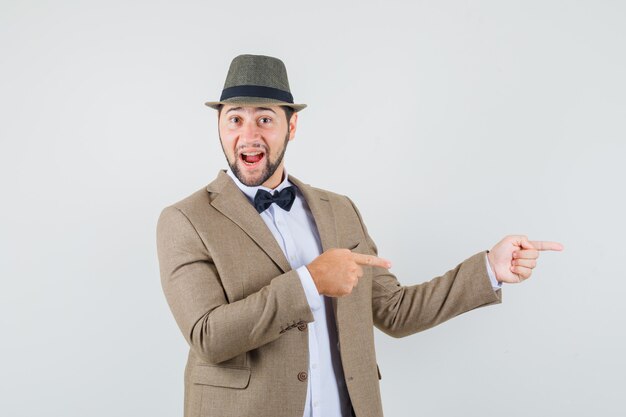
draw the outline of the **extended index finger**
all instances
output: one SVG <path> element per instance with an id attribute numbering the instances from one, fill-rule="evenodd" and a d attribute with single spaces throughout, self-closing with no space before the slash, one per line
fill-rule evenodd
<path id="1" fill-rule="evenodd" d="M 547 241 L 529 241 L 530 244 L 537 250 L 543 251 L 548 250 L 552 250 L 559 251 L 563 250 L 563 245 L 557 242 Z"/>
<path id="2" fill-rule="evenodd" d="M 371 255 L 368 255 L 356 253 L 353 252 L 353 258 L 356 263 L 362 265 L 375 266 L 382 267 L 387 269 L 391 267 L 391 262 L 388 260 Z"/>

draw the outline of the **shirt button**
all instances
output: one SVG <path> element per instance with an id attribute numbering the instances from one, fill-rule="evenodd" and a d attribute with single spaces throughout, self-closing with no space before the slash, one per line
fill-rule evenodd
<path id="1" fill-rule="evenodd" d="M 301 372 L 297 374 L 299 375 L 297 376 L 299 381 L 306 381 L 307 379 L 307 373 L 305 372 Z"/>

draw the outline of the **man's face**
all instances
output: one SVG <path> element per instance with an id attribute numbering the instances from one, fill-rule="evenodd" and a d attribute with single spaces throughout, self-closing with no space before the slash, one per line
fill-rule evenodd
<path id="1" fill-rule="evenodd" d="M 288 141 L 292 140 L 295 135 L 297 116 L 295 112 L 288 124 L 284 110 L 278 106 L 256 107 L 242 107 L 235 105 L 224 105 L 219 115 L 218 126 L 221 144 L 228 163 L 235 176 L 244 184 L 250 186 L 262 185 L 269 188 L 274 188 L 281 183 L 283 172 L 283 158 Z"/>

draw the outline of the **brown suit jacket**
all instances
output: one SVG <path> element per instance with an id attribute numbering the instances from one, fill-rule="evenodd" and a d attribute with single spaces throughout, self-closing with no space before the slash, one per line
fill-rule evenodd
<path id="1" fill-rule="evenodd" d="M 297 272 L 292 269 L 275 239 L 252 205 L 224 171 L 220 171 L 216 179 L 207 186 L 162 211 L 157 224 L 157 244 L 163 290 L 174 317 L 190 347 L 185 373 L 185 417 L 228 417 L 232 416 L 281 417 L 302 417 L 306 397 L 308 361 L 308 323 L 314 320 Z M 332 299 L 337 327 L 340 353 L 347 386 L 354 412 L 359 417 L 379 417 L 383 415 L 379 387 L 380 372 L 376 361 L 373 326 L 394 337 L 402 337 L 427 329 L 464 312 L 483 306 L 500 302 L 500 291 L 494 292 L 487 274 L 483 252 L 479 252 L 441 276 L 419 285 L 402 286 L 388 270 L 376 267 L 364 267 L 364 275 L 350 295 Z M 324 250 L 341 247 L 365 254 L 377 254 L 377 247 L 370 237 L 357 209 L 348 197 L 308 186 L 290 175 L 289 180 L 300 189 L 308 204 L 316 223 Z"/>

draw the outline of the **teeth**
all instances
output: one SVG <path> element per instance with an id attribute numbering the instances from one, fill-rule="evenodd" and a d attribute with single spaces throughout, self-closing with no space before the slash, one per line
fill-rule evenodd
<path id="1" fill-rule="evenodd" d="M 243 155 L 250 156 L 254 156 L 259 155 L 263 152 L 259 152 L 245 153 L 244 151 Z"/>

